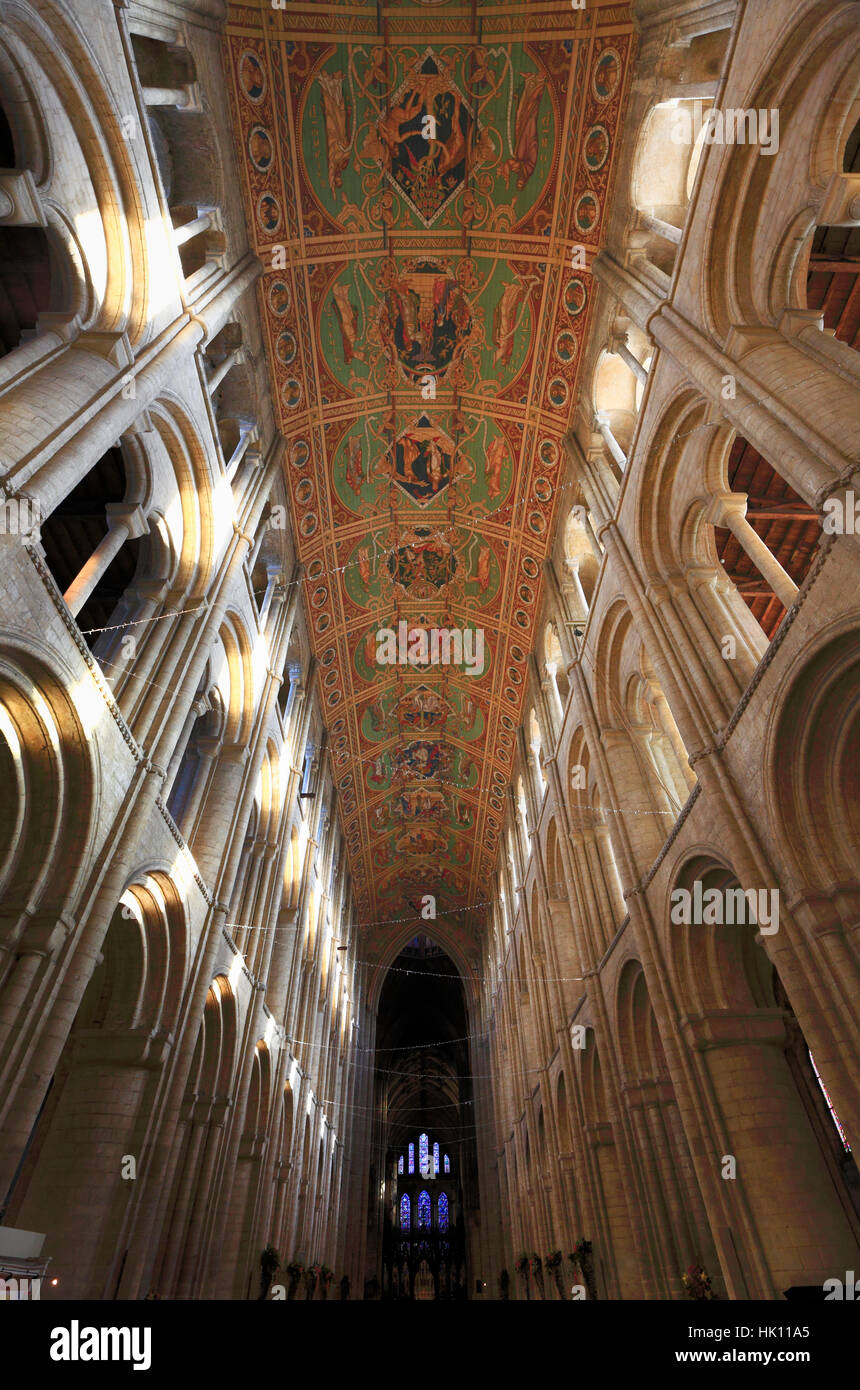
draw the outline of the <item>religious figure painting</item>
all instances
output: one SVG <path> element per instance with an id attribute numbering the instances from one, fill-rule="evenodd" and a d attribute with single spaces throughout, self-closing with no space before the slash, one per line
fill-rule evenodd
<path id="1" fill-rule="evenodd" d="M 442 727 L 451 708 L 438 691 L 422 686 L 408 693 L 398 702 L 398 715 L 403 724 L 418 730 L 429 730 Z"/>
<path id="2" fill-rule="evenodd" d="M 404 820 L 411 821 L 422 819 L 444 820 L 447 812 L 447 806 L 444 795 L 441 791 L 425 789 L 403 791 L 393 802 L 395 815 Z"/>
<path id="3" fill-rule="evenodd" d="M 239 63 L 239 81 L 241 89 L 248 100 L 256 104 L 260 102 L 266 90 L 266 76 L 258 55 L 250 50 L 246 50 L 241 56 Z"/>
<path id="4" fill-rule="evenodd" d="M 518 278 L 508 283 L 505 287 L 495 310 L 493 324 L 494 363 L 507 365 L 510 361 L 518 318 L 518 311 L 525 297 L 526 287 L 523 281 Z"/>
<path id="5" fill-rule="evenodd" d="M 354 358 L 363 362 L 365 356 L 364 350 L 357 343 L 358 332 L 356 311 L 349 297 L 349 285 L 340 282 L 333 287 L 334 306 L 339 324 L 345 365 L 349 365 Z"/>
<path id="6" fill-rule="evenodd" d="M 420 260 L 410 269 L 404 269 L 393 277 L 385 290 L 378 318 L 380 335 L 390 361 L 398 363 L 409 381 L 420 386 L 424 377 L 442 378 L 467 346 L 472 330 L 472 314 L 459 282 L 437 262 Z"/>
<path id="7" fill-rule="evenodd" d="M 356 496 L 360 494 L 364 481 L 363 456 L 362 443 L 361 439 L 352 435 L 347 442 L 346 477 L 347 484 Z"/>
<path id="8" fill-rule="evenodd" d="M 455 447 L 452 441 L 430 422 L 425 414 L 400 434 L 394 446 L 394 476 L 399 486 L 419 505 L 425 505 L 437 498 L 450 481 Z"/>
<path id="9" fill-rule="evenodd" d="M 432 827 L 421 826 L 406 832 L 396 841 L 395 848 L 398 854 L 427 855 L 438 853 L 446 853 L 448 848 L 446 836 Z"/>
<path id="10" fill-rule="evenodd" d="M 395 774 L 408 779 L 422 779 L 429 780 L 444 771 L 450 760 L 449 751 L 440 743 L 423 740 L 417 740 L 394 751 L 393 758 Z"/>
<path id="11" fill-rule="evenodd" d="M 336 739 L 341 777 L 355 760 L 357 787 L 344 799 L 361 909 L 400 891 L 393 877 L 430 846 L 474 893 L 499 838 L 496 772 L 510 773 L 512 741 L 493 713 L 500 696 L 512 707 L 520 698 L 519 657 L 506 655 L 506 624 L 520 642 L 532 634 L 536 582 L 558 488 L 559 441 L 567 424 L 584 343 L 590 279 L 570 261 L 567 240 L 582 239 L 596 252 L 617 131 L 617 97 L 629 47 L 627 36 L 594 34 L 573 15 L 575 37 L 561 45 L 540 20 L 530 44 L 501 32 L 468 48 L 457 41 L 463 8 L 456 0 L 407 0 L 408 34 L 393 46 L 343 17 L 344 29 L 288 36 L 279 15 L 270 47 L 238 34 L 233 44 L 244 158 L 259 248 L 290 236 L 289 266 L 273 262 L 264 293 L 277 376 L 273 394 L 286 429 L 293 525 L 304 565 L 332 571 L 326 602 L 310 596 L 314 639 L 330 644 L 336 627 L 350 653 L 349 681 L 337 682 L 327 665 L 321 694 L 333 716 L 353 704 L 358 728 Z M 485 634 L 487 661 L 450 661 L 450 672 L 425 661 L 380 660 L 380 630 L 399 632 L 401 618 L 407 628 Z M 527 554 L 511 548 L 520 527 L 532 542 Z M 291 170 L 296 186 L 286 196 L 282 177 Z M 438 7 L 439 29 L 421 27 Z M 322 426 L 312 452 L 304 436 Z M 467 845 L 477 831 L 481 852 Z M 513 565 L 518 580 L 504 588 Z"/>
<path id="12" fill-rule="evenodd" d="M 488 498 L 497 499 L 500 495 L 502 470 L 506 455 L 506 445 L 504 437 L 498 435 L 489 445 L 486 452 L 484 470 Z"/>
<path id="13" fill-rule="evenodd" d="M 474 119 L 462 94 L 431 54 L 415 64 L 393 99 L 392 105 L 380 115 L 365 143 L 365 151 L 377 159 L 388 177 L 426 227 L 430 227 L 461 186 L 465 178 L 467 153 Z"/>
<path id="14" fill-rule="evenodd" d="M 502 174 L 509 180 L 512 174 L 516 175 L 517 189 L 523 189 L 535 170 L 538 157 L 538 138 L 537 119 L 540 102 L 546 86 L 546 79 L 541 73 L 526 73 L 517 95 L 514 147 L 513 156 L 502 165 Z"/>
<path id="15" fill-rule="evenodd" d="M 342 73 L 324 73 L 319 74 L 319 82 L 322 90 L 328 161 L 329 184 L 332 194 L 341 186 L 343 170 L 348 162 L 352 141 L 347 129 L 349 121 L 349 110 L 344 100 Z"/>
<path id="16" fill-rule="evenodd" d="M 388 570 L 393 580 L 414 597 L 433 597 L 453 576 L 457 564 L 455 555 L 450 545 L 422 528 L 410 534 L 406 544 L 398 546 L 388 557 Z"/>

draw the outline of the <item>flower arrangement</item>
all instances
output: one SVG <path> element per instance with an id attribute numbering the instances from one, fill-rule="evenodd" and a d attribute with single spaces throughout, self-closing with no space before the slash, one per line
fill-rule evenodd
<path id="1" fill-rule="evenodd" d="M 549 1270 L 554 1271 L 561 1265 L 562 1259 L 562 1254 L 560 1250 L 556 1250 L 545 1257 L 544 1263 L 544 1267 Z"/>
<path id="2" fill-rule="evenodd" d="M 571 1264 L 576 1267 L 582 1267 L 583 1260 L 587 1261 L 591 1255 L 592 1251 L 592 1243 L 582 1237 L 575 1247 L 573 1252 L 568 1255 L 568 1259 Z"/>
<path id="3" fill-rule="evenodd" d="M 529 1257 L 524 1254 L 519 1257 L 515 1266 L 517 1274 L 523 1275 L 527 1273 L 529 1268 Z"/>
<path id="4" fill-rule="evenodd" d="M 323 1284 L 329 1285 L 333 1277 L 333 1271 L 326 1266 L 322 1266 L 320 1270 L 320 1279 Z"/>
<path id="5" fill-rule="evenodd" d="M 681 1277 L 688 1297 L 697 1301 L 712 1300 L 716 1297 L 713 1292 L 710 1277 L 702 1267 L 697 1265 L 691 1265 Z"/>
<path id="6" fill-rule="evenodd" d="M 286 1271 L 290 1279 L 297 1280 L 301 1277 L 304 1272 L 304 1268 L 300 1263 L 292 1262 L 286 1266 Z"/>

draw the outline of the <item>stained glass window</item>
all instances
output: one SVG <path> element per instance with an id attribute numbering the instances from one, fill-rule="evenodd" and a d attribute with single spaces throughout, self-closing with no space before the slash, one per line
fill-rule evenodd
<path id="1" fill-rule="evenodd" d="M 450 1165 L 450 1160 L 448 1155 L 446 1154 L 443 1161 L 444 1173 L 449 1174 L 451 1170 Z"/>
<path id="2" fill-rule="evenodd" d="M 815 1075 L 828 1107 L 832 1119 L 839 1133 L 845 1151 L 851 1153 L 851 1147 L 847 1139 L 846 1134 L 832 1103 L 830 1097 L 816 1066 L 811 1051 L 809 1051 L 809 1056 Z"/>
<path id="3" fill-rule="evenodd" d="M 404 1231 L 409 1231 L 411 1224 L 411 1204 L 409 1195 L 405 1193 L 401 1196 L 400 1207 L 400 1228 Z"/>
<path id="4" fill-rule="evenodd" d="M 404 1159 L 402 1155 L 398 1158 L 398 1174 L 404 1174 Z"/>
<path id="5" fill-rule="evenodd" d="M 423 1190 L 419 1193 L 417 1207 L 417 1226 L 420 1228 L 424 1227 L 429 1228 L 431 1225 L 431 1200 L 427 1190 Z"/>
<path id="6" fill-rule="evenodd" d="M 408 1147 L 408 1170 L 409 1174 L 414 1174 L 415 1170 L 415 1148 L 414 1143 L 410 1143 Z"/>
<path id="7" fill-rule="evenodd" d="M 439 1175 L 440 1167 L 440 1147 L 437 1141 L 433 1146 L 433 1176 L 436 1177 Z"/>
<path id="8" fill-rule="evenodd" d="M 430 1176 L 429 1165 L 429 1145 L 427 1133 L 419 1134 L 419 1171 L 421 1176 L 426 1178 Z"/>
<path id="9" fill-rule="evenodd" d="M 449 1217 L 449 1206 L 447 1194 L 443 1193 L 439 1195 L 438 1204 L 438 1229 L 443 1232 L 448 1231 Z"/>

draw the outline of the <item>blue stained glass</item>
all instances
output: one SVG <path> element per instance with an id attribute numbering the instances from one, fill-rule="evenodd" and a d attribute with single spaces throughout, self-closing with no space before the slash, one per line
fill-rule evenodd
<path id="1" fill-rule="evenodd" d="M 408 1147 L 408 1170 L 409 1174 L 414 1174 L 415 1168 L 415 1148 L 414 1143 L 410 1143 Z"/>
<path id="2" fill-rule="evenodd" d="M 450 1160 L 448 1155 L 446 1154 L 443 1161 L 444 1171 L 445 1174 L 449 1174 L 451 1170 L 450 1167 Z"/>
<path id="3" fill-rule="evenodd" d="M 424 1227 L 429 1228 L 431 1225 L 431 1199 L 427 1190 L 423 1190 L 419 1193 L 417 1207 L 417 1226 L 420 1228 Z"/>
<path id="4" fill-rule="evenodd" d="M 438 1204 L 438 1229 L 443 1232 L 448 1230 L 449 1220 L 449 1206 L 447 1194 L 443 1193 L 439 1195 Z"/>
<path id="5" fill-rule="evenodd" d="M 402 1155 L 398 1158 L 398 1174 L 404 1174 L 404 1159 Z"/>
<path id="6" fill-rule="evenodd" d="M 419 1137 L 419 1171 L 421 1176 L 425 1177 L 429 1176 L 429 1143 L 427 1134 L 421 1134 Z"/>
<path id="7" fill-rule="evenodd" d="M 433 1173 L 434 1177 L 439 1175 L 440 1167 L 440 1147 L 437 1141 L 433 1146 Z"/>
<path id="8" fill-rule="evenodd" d="M 404 1231 L 409 1231 L 411 1224 L 411 1205 L 410 1198 L 408 1193 L 404 1193 L 401 1199 L 400 1206 L 400 1228 Z"/>

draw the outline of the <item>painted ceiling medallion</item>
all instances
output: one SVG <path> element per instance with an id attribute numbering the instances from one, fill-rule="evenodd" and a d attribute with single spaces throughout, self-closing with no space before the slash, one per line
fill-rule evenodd
<path id="1" fill-rule="evenodd" d="M 394 446 L 394 480 L 406 495 L 423 507 L 441 496 L 451 480 L 455 450 L 455 443 L 425 415 L 421 415 L 401 433 Z"/>
<path id="2" fill-rule="evenodd" d="M 467 165 L 467 153 L 473 134 L 474 118 L 463 94 L 449 76 L 444 64 L 427 49 L 423 57 L 415 63 L 394 95 L 391 106 L 377 121 L 366 148 L 375 156 L 384 174 L 428 230 L 464 184 Z"/>
<path id="3" fill-rule="evenodd" d="M 418 528 L 406 536 L 403 543 L 399 544 L 388 556 L 388 569 L 392 579 L 414 598 L 434 598 L 451 579 L 457 567 L 457 562 L 452 546 L 425 528 Z"/>
<path id="4" fill-rule="evenodd" d="M 442 727 L 453 708 L 449 701 L 445 700 L 438 692 L 426 686 L 420 686 L 403 697 L 398 704 L 398 711 L 403 723 L 416 730 L 428 730 Z"/>
<path id="5" fill-rule="evenodd" d="M 400 268 L 390 261 L 384 277 L 387 282 L 378 316 L 380 336 L 390 362 L 398 363 L 406 380 L 412 384 L 422 385 L 428 392 L 435 391 L 437 383 L 463 354 L 473 335 L 473 314 L 458 279 L 438 261 L 420 259 L 408 262 Z"/>

